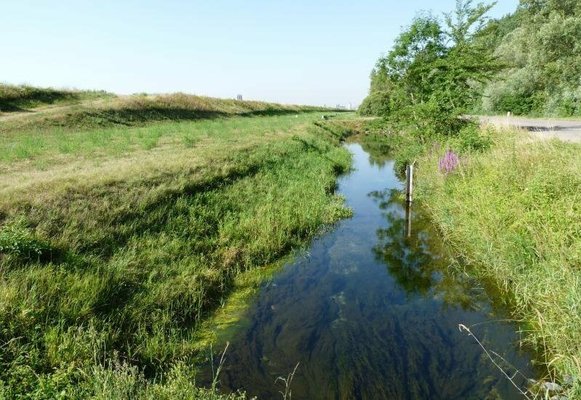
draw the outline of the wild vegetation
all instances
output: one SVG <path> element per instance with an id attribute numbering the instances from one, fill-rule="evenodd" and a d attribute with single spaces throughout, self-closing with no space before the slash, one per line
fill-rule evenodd
<path id="1" fill-rule="evenodd" d="M 255 101 L 241 101 L 230 99 L 221 99 L 183 94 L 156 95 L 138 94 L 130 96 L 118 96 L 101 92 L 74 92 L 62 90 L 7 86 L 0 85 L 0 104 L 7 104 L 21 112 L 6 112 L 0 115 L 0 133 L 23 132 L 31 132 L 37 134 L 49 128 L 59 128 L 64 132 L 101 128 L 118 127 L 143 126 L 152 122 L 161 122 L 195 120 L 237 116 L 283 115 L 326 110 L 317 107 L 275 104 Z M 47 93 L 61 101 L 54 105 L 28 109 L 18 108 L 27 104 L 36 105 L 43 101 L 44 97 L 36 93 Z M 12 92 L 25 93 L 20 97 L 11 95 Z"/>
<path id="2" fill-rule="evenodd" d="M 447 15 L 443 22 L 438 18 L 430 14 L 418 16 L 397 38 L 393 47 L 386 56 L 380 58 L 371 74 L 370 96 L 364 100 L 359 111 L 363 114 L 389 116 L 390 122 L 397 129 L 406 131 L 423 141 L 432 136 L 444 134 L 457 134 L 467 123 L 461 117 L 473 108 L 479 98 L 478 85 L 490 80 L 499 67 L 495 58 L 487 53 L 480 42 L 476 39 L 485 22 L 485 15 L 491 7 L 483 5 L 472 6 L 470 2 L 459 1 L 455 13 Z"/>
<path id="3" fill-rule="evenodd" d="M 578 115 L 579 72 L 577 59 L 581 35 L 578 29 L 579 1 L 521 1 L 516 13 L 497 21 L 486 21 L 487 6 L 459 0 L 455 12 L 442 20 L 429 14 L 418 17 L 400 35 L 391 51 L 378 61 L 371 75 L 371 92 L 360 109 L 361 113 L 381 116 L 361 129 L 368 146 L 394 152 L 399 170 L 406 164 L 416 162 L 417 168 L 418 197 L 444 236 L 469 267 L 470 273 L 495 282 L 513 311 L 516 319 L 523 324 L 527 340 L 543 357 L 539 362 L 548 368 L 570 398 L 581 398 L 581 323 L 579 319 L 581 247 L 580 195 L 581 191 L 579 145 L 557 142 L 538 142 L 525 133 L 479 127 L 465 116 L 475 110 L 551 115 Z"/>
<path id="4" fill-rule="evenodd" d="M 494 79 L 483 87 L 481 104 L 475 111 L 489 113 L 502 113 L 511 112 L 518 115 L 555 116 L 581 116 L 581 3 L 576 0 L 521 0 L 518 9 L 513 13 L 501 19 L 490 22 L 480 35 L 479 40 L 492 56 L 496 57 L 505 67 Z"/>
<path id="5" fill-rule="evenodd" d="M 0 242 L 0 398 L 220 398 L 216 391 L 195 388 L 195 364 L 208 355 L 198 337 L 203 323 L 220 307 L 243 272 L 270 264 L 300 246 L 324 226 L 350 213 L 334 193 L 336 175 L 350 166 L 349 154 L 338 146 L 345 129 L 319 122 L 320 113 L 306 113 L 313 109 L 173 95 L 156 97 L 108 98 L 98 104 L 84 103 L 42 116 L 43 111 L 25 113 L 0 122 L 1 137 Z M 85 115 L 101 115 L 105 112 L 116 113 L 115 121 L 103 124 Z"/>
<path id="6" fill-rule="evenodd" d="M 448 16 L 442 20 L 430 14 L 419 16 L 399 38 L 388 55 L 379 59 L 371 74 L 371 84 L 369 94 L 359 109 L 364 115 L 400 115 L 400 109 L 422 104 L 421 108 L 415 107 L 414 113 L 402 116 L 406 119 L 419 115 L 420 120 L 428 121 L 435 111 L 447 116 L 451 108 L 463 113 L 507 114 L 542 116 L 581 116 L 581 4 L 576 0 L 521 0 L 515 12 L 495 21 L 482 18 L 489 6 L 479 5 L 473 8 L 471 2 L 459 1 L 455 21 Z M 434 130 L 442 132 L 452 126 L 448 120 Z M 439 92 L 437 97 L 429 89 L 438 86 L 448 88 Z M 430 124 L 420 127 L 429 130 Z M 457 104 L 459 94 L 461 103 Z"/>
<path id="7" fill-rule="evenodd" d="M 41 88 L 25 85 L 19 85 L 21 86 L 2 84 L 0 82 L 0 114 L 10 112 L 25 111 L 26 109 L 56 104 L 69 104 L 91 99 L 113 97 L 113 95 L 103 91 L 86 91 L 70 90 L 47 88 Z"/>
<path id="8" fill-rule="evenodd" d="M 417 196 L 456 253 L 470 264 L 469 273 L 496 284 L 517 320 L 522 322 L 525 338 L 539 352 L 538 362 L 548 367 L 562 385 L 568 389 L 570 398 L 581 398 L 581 285 L 581 219 L 581 168 L 581 145 L 533 140 L 523 133 L 487 128 L 484 133 L 491 143 L 490 150 L 481 151 L 466 148 L 464 140 L 454 139 L 426 152 L 419 159 Z M 459 163 L 447 174 L 439 165 L 447 148 L 459 156 Z"/>
<path id="9" fill-rule="evenodd" d="M 396 167 L 403 176 L 405 164 L 416 162 L 415 199 L 428 214 L 468 274 L 487 282 L 492 282 L 522 328 L 526 344 L 537 353 L 536 362 L 549 370 L 547 380 L 558 382 L 571 399 L 581 398 L 581 323 L 579 309 L 581 302 L 580 278 L 581 254 L 581 178 L 579 174 L 581 167 L 581 145 L 557 141 L 541 141 L 524 132 L 490 127 L 464 129 L 462 134 L 444 137 L 423 144 L 406 132 L 394 131 L 389 122 L 374 119 L 359 128 L 360 138 L 378 159 L 382 155 L 396 159 Z"/>

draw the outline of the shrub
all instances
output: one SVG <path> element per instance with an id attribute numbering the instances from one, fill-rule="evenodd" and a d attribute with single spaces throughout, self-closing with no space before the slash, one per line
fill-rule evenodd
<path id="1" fill-rule="evenodd" d="M 391 98 L 388 92 L 382 91 L 380 92 L 373 92 L 368 95 L 364 100 L 360 106 L 358 110 L 360 115 L 369 116 L 382 116 L 389 115 L 391 108 L 390 101 L 391 103 Z"/>
<path id="2" fill-rule="evenodd" d="M 35 236 L 26 225 L 24 218 L 20 217 L 10 222 L 0 229 L 0 255 L 10 256 L 22 260 L 38 260 L 50 251 L 50 247 L 44 242 L 36 238 Z"/>
<path id="3" fill-rule="evenodd" d="M 479 152 L 487 151 L 491 148 L 493 141 L 488 131 L 481 130 L 477 124 L 469 124 L 461 130 L 458 136 L 457 145 L 458 149 L 462 152 L 470 152 L 474 151 Z"/>

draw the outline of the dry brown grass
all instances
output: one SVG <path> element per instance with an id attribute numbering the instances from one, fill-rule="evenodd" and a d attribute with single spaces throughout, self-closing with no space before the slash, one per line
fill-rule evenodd
<path id="1" fill-rule="evenodd" d="M 38 130 L 44 128 L 59 127 L 63 129 L 86 129 L 118 126 L 122 127 L 131 126 L 141 126 L 147 123 L 159 121 L 180 121 L 233 116 L 278 115 L 309 111 L 323 111 L 321 107 L 315 107 L 292 105 L 285 105 L 254 101 L 241 101 L 230 99 L 221 99 L 177 93 L 176 94 L 150 95 L 113 96 L 77 102 L 59 104 L 30 109 L 25 111 L 0 115 L 0 132 L 4 134 L 17 133 L 28 130 Z"/>

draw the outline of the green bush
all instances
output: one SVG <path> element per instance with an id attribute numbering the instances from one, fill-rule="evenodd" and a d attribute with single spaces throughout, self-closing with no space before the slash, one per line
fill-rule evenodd
<path id="1" fill-rule="evenodd" d="M 469 124 L 460 131 L 457 139 L 458 149 L 462 152 L 481 152 L 489 150 L 494 142 L 488 131 L 482 131 L 477 124 Z"/>
<path id="2" fill-rule="evenodd" d="M 48 244 L 36 238 L 34 234 L 28 228 L 24 219 L 20 217 L 4 225 L 0 230 L 0 255 L 3 255 L 21 260 L 38 260 L 51 250 Z"/>
<path id="3" fill-rule="evenodd" d="M 359 114 L 365 116 L 385 116 L 390 114 L 391 108 L 390 101 L 391 103 L 391 98 L 389 93 L 384 91 L 378 92 L 373 92 L 368 95 L 364 100 L 360 106 L 358 110 Z"/>

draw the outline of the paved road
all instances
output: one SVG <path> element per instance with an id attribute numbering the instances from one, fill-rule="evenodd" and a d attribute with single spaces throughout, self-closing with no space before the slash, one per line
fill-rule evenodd
<path id="1" fill-rule="evenodd" d="M 581 143 L 581 120 L 573 120 L 532 118 L 512 117 L 480 117 L 481 123 L 490 123 L 499 126 L 511 126 L 525 129 L 531 132 L 536 136 L 542 139 L 556 138 L 565 141 Z"/>

